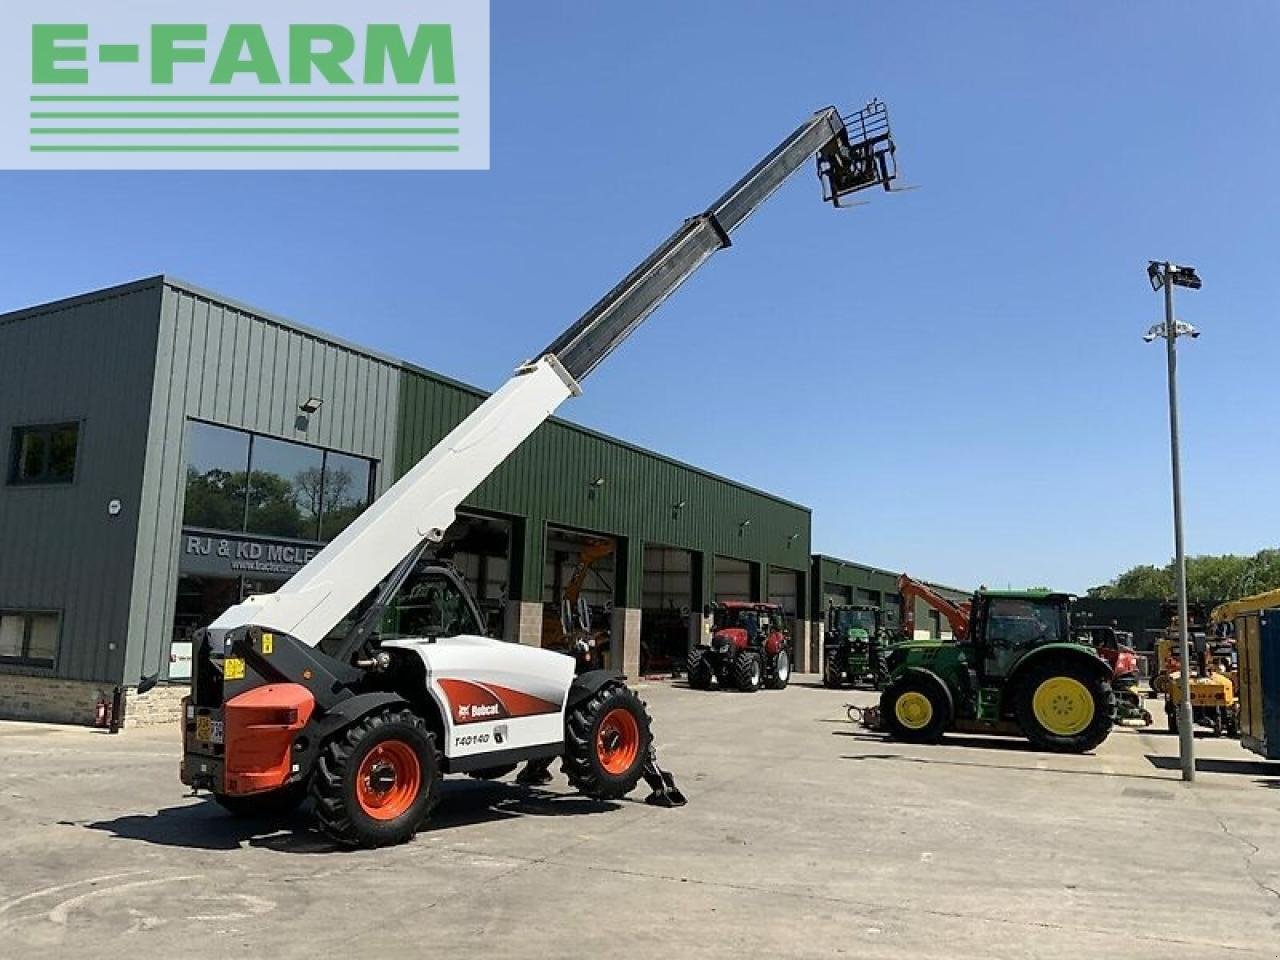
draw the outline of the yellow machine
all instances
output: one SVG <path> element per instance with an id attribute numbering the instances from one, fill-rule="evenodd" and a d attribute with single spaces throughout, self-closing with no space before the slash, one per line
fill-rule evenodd
<path id="1" fill-rule="evenodd" d="M 1216 641 L 1205 628 L 1203 610 L 1195 608 L 1188 610 L 1188 627 L 1191 660 L 1190 693 L 1194 723 L 1213 729 L 1214 735 L 1236 737 L 1239 733 L 1239 711 L 1231 647 Z M 1178 726 L 1178 711 L 1182 702 L 1181 663 L 1178 651 L 1179 627 L 1176 613 L 1168 613 L 1164 635 L 1157 641 L 1156 650 L 1159 671 L 1152 681 L 1153 689 L 1165 695 L 1165 709 L 1169 730 L 1177 732 Z"/>

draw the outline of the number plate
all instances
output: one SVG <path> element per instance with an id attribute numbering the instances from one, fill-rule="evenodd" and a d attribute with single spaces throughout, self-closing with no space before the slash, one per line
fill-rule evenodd
<path id="1" fill-rule="evenodd" d="M 223 721 L 213 719 L 207 715 L 201 715 L 196 718 L 196 739 L 205 742 L 219 744 L 223 743 L 224 727 Z"/>

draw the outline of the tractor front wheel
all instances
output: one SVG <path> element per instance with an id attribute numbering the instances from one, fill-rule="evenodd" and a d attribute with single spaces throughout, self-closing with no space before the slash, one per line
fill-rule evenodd
<path id="1" fill-rule="evenodd" d="M 570 709 L 566 718 L 565 741 L 562 769 L 571 786 L 583 794 L 597 800 L 617 800 L 633 790 L 640 778 L 652 744 L 651 721 L 644 702 L 624 684 L 615 682 L 606 685 L 585 701 Z"/>
<path id="2" fill-rule="evenodd" d="M 791 674 L 791 665 L 788 651 L 784 648 L 779 651 L 773 662 L 768 683 L 769 688 L 775 690 L 782 690 L 788 685 Z"/>
<path id="3" fill-rule="evenodd" d="M 759 690 L 763 681 L 763 669 L 761 657 L 755 652 L 748 650 L 744 650 L 737 653 L 732 662 L 731 671 L 734 684 L 739 691 L 746 692 L 755 692 Z"/>
<path id="4" fill-rule="evenodd" d="M 836 689 L 843 687 L 844 683 L 843 670 L 841 664 L 841 658 L 838 650 L 832 650 L 827 656 L 824 663 L 823 676 L 823 685 L 829 688 Z"/>
<path id="5" fill-rule="evenodd" d="M 378 847 L 404 843 L 413 837 L 424 824 L 438 798 L 441 775 L 434 735 L 428 731 L 422 719 L 408 709 L 396 708 L 375 712 L 348 726 L 326 744 L 318 759 L 312 789 L 320 830 L 341 845 L 353 847 Z"/>
<path id="6" fill-rule="evenodd" d="M 688 666 L 687 678 L 689 687 L 700 690 L 708 690 L 712 685 L 714 671 L 708 658 L 706 648 L 697 646 L 690 651 L 687 662 Z"/>
<path id="7" fill-rule="evenodd" d="M 1083 753 L 1094 749 L 1104 741 L 1111 731 L 1115 707 L 1111 684 L 1101 673 L 1086 664 L 1067 659 L 1056 658 L 1031 666 L 1016 691 L 1015 709 L 1018 722 L 1025 736 L 1040 749 L 1053 752 Z"/>
<path id="8" fill-rule="evenodd" d="M 881 696 L 880 713 L 883 724 L 893 738 L 914 743 L 935 743 L 940 741 L 950 721 L 949 707 L 942 693 L 935 684 L 920 678 L 908 676 L 889 685 Z"/>

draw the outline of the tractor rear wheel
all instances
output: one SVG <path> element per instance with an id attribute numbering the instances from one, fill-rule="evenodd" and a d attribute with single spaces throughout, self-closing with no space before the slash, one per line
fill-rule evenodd
<path id="1" fill-rule="evenodd" d="M 714 671 L 708 658 L 706 648 L 697 645 L 689 652 L 687 679 L 690 687 L 700 690 L 708 690 L 712 685 Z"/>
<path id="2" fill-rule="evenodd" d="M 651 721 L 644 702 L 624 684 L 615 682 L 605 685 L 591 697 L 568 711 L 565 727 L 565 750 L 562 760 L 562 769 L 572 787 L 585 795 L 598 800 L 620 799 L 634 789 L 640 778 L 652 744 Z"/>
<path id="3" fill-rule="evenodd" d="M 1115 706 L 1111 684 L 1099 671 L 1073 659 L 1055 658 L 1030 667 L 1015 693 L 1015 710 L 1018 723 L 1025 736 L 1040 749 L 1054 752 L 1083 753 L 1094 749 L 1104 741 L 1111 731 Z"/>
<path id="4" fill-rule="evenodd" d="M 779 651 L 772 664 L 768 684 L 769 689 L 778 690 L 784 689 L 788 685 L 791 674 L 791 666 L 789 652 L 784 648 Z"/>
<path id="5" fill-rule="evenodd" d="M 914 743 L 934 743 L 939 742 L 950 722 L 950 709 L 945 697 L 937 685 L 919 677 L 907 676 L 890 684 L 881 696 L 880 713 L 883 724 L 893 738 Z"/>
<path id="6" fill-rule="evenodd" d="M 441 774 L 435 739 L 420 717 L 405 708 L 390 708 L 367 715 L 338 733 L 320 752 L 312 787 L 320 830 L 341 845 L 355 847 L 380 847 L 406 842 L 422 827 L 438 799 Z"/>
<path id="7" fill-rule="evenodd" d="M 741 692 L 755 692 L 759 690 L 763 681 L 763 667 L 761 657 L 755 652 L 748 650 L 744 650 L 737 653 L 731 664 L 731 672 L 735 687 Z"/>
<path id="8" fill-rule="evenodd" d="M 268 792 L 240 796 L 238 795 L 214 794 L 214 800 L 233 816 L 248 818 L 278 818 L 293 812 L 308 796 L 308 783 L 302 780 Z"/>

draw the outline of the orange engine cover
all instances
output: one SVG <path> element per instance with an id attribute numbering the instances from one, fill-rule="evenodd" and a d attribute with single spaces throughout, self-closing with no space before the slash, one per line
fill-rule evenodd
<path id="1" fill-rule="evenodd" d="M 315 698 L 304 686 L 292 683 L 262 685 L 225 702 L 225 791 L 232 796 L 263 792 L 282 786 L 290 776 L 293 744 L 297 733 L 306 726 L 315 708 Z"/>

